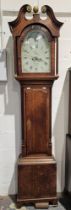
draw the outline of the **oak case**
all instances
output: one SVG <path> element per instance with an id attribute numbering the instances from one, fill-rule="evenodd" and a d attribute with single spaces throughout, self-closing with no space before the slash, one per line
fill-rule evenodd
<path id="1" fill-rule="evenodd" d="M 19 205 L 24 204 L 22 203 L 27 203 L 48 202 L 52 204 L 57 204 L 56 181 L 56 162 L 52 154 L 51 131 L 51 122 L 52 116 L 51 118 L 52 102 L 52 87 L 54 80 L 58 78 L 58 40 L 60 28 L 63 24 L 57 20 L 54 15 L 53 11 L 50 7 L 45 5 L 46 10 L 47 18 L 46 20 L 42 20 L 39 14 L 33 14 L 33 18 L 30 20 L 26 19 L 25 14 L 26 14 L 28 5 L 24 5 L 20 10 L 18 17 L 15 21 L 8 23 L 13 36 L 14 41 L 15 75 L 15 79 L 19 81 L 21 86 L 21 106 L 22 128 L 22 149 L 21 154 L 18 160 L 18 186 L 17 201 Z M 38 25 L 41 32 L 44 31 L 50 43 L 50 68 L 48 72 L 28 72 L 22 71 L 21 56 L 21 48 L 23 41 L 27 35 L 27 33 L 32 29 L 32 25 L 36 29 Z M 41 60 L 43 59 L 38 59 Z"/>

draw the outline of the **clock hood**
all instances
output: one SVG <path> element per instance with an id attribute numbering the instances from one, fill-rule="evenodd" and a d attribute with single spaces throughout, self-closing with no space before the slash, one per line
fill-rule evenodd
<path id="1" fill-rule="evenodd" d="M 41 20 L 40 15 L 41 14 L 33 14 L 33 18 L 31 20 L 27 19 L 26 18 L 25 16 L 26 12 L 31 12 L 31 6 L 27 4 L 26 4 L 22 6 L 20 10 L 17 18 L 13 21 L 8 23 L 10 28 L 10 30 L 14 37 L 19 36 L 20 36 L 20 35 L 24 29 L 25 28 L 29 25 L 33 24 L 37 24 L 42 25 L 48 29 L 54 38 L 55 37 L 59 37 L 60 33 L 60 29 L 63 24 L 63 23 L 57 20 L 51 7 L 47 5 L 42 6 L 46 8 L 46 12 L 47 16 L 46 20 Z M 42 7 L 41 10 L 42 11 L 43 11 Z"/>

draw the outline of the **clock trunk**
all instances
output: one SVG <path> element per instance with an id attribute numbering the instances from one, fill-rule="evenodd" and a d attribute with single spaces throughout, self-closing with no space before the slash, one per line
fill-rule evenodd
<path id="1" fill-rule="evenodd" d="M 35 85 L 30 86 L 28 83 L 28 86 L 24 87 L 22 85 L 22 108 L 24 109 L 22 117 L 23 125 L 23 144 L 24 146 L 24 141 L 26 142 L 26 146 L 25 144 L 26 150 L 26 155 L 37 154 L 49 154 L 50 147 L 51 129 L 51 115 L 50 117 L 51 110 L 50 112 L 51 106 L 51 87 L 49 86 L 37 85 L 33 86 Z M 50 153 L 51 155 L 51 152 Z"/>

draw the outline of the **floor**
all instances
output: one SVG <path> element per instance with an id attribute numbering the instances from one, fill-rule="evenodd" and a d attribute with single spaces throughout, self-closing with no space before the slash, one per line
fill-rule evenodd
<path id="1" fill-rule="evenodd" d="M 0 196 L 0 210 L 18 210 L 18 208 L 16 208 L 15 202 L 15 198 L 10 196 L 6 197 L 4 197 Z M 66 195 L 65 195 L 60 198 L 59 199 L 58 206 L 57 207 L 53 207 L 51 206 L 47 209 L 50 210 L 71 210 L 71 197 Z M 33 206 L 29 206 L 25 207 L 27 206 L 23 206 L 19 209 L 22 210 L 35 210 L 35 208 Z M 38 210 L 37 208 L 36 210 Z"/>

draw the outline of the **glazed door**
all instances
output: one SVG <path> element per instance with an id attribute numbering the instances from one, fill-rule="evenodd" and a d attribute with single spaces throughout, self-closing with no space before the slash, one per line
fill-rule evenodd
<path id="1" fill-rule="evenodd" d="M 50 124 L 49 119 L 50 119 L 49 115 L 50 111 L 49 112 L 50 106 L 50 88 L 44 87 L 36 88 L 28 87 L 26 88 L 25 89 L 25 110 L 24 108 L 25 114 L 25 133 L 26 143 L 27 151 L 27 155 L 31 154 L 44 153 L 42 154 L 47 153 L 48 149 L 49 137 L 49 130 Z"/>

